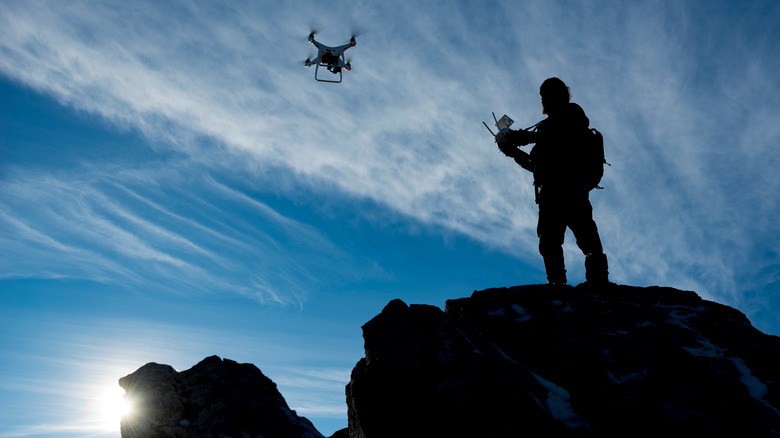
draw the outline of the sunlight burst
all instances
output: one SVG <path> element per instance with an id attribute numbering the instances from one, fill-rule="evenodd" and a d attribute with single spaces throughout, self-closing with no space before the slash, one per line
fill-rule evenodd
<path id="1" fill-rule="evenodd" d="M 117 424 L 124 417 L 129 416 L 132 412 L 132 403 L 126 399 L 124 390 L 117 386 L 114 386 L 105 390 L 101 398 L 101 416 L 103 421 L 108 424 Z"/>

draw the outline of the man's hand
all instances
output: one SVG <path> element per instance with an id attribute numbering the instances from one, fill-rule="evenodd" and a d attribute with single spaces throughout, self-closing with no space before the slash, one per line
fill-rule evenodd
<path id="1" fill-rule="evenodd" d="M 514 157 L 518 151 L 517 147 L 515 146 L 512 138 L 514 133 L 515 132 L 507 128 L 506 128 L 501 130 L 496 134 L 495 139 L 499 149 L 503 154 L 509 157 Z"/>
<path id="2" fill-rule="evenodd" d="M 511 140 L 511 136 L 512 130 L 506 128 L 499 131 L 495 136 L 495 141 L 498 145 L 500 149 L 511 146 L 512 144 Z"/>
<path id="3" fill-rule="evenodd" d="M 516 146 L 510 145 L 503 145 L 499 144 L 498 147 L 501 152 L 508 157 L 510 157 L 514 158 L 517 154 L 519 151 Z"/>
<path id="4" fill-rule="evenodd" d="M 505 148 L 511 146 L 523 146 L 528 144 L 534 142 L 533 137 L 534 134 L 525 130 L 517 130 L 517 131 L 506 128 L 498 132 L 495 137 L 495 141 L 499 146 L 499 148 Z"/>

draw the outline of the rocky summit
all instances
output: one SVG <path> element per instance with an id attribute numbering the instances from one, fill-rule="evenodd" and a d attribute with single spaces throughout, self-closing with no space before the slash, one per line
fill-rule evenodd
<path id="1" fill-rule="evenodd" d="M 780 338 L 757 331 L 740 311 L 700 298 L 696 293 L 661 287 L 533 285 L 475 291 L 470 297 L 447 301 L 444 309 L 394 300 L 363 326 L 365 356 L 355 366 L 346 389 L 349 427 L 333 435 L 340 438 L 427 437 L 780 437 Z M 177 437 L 321 438 L 310 422 L 289 409 L 274 383 L 253 366 L 214 357 L 210 357 L 183 373 L 165 365 L 149 363 L 119 382 L 136 404 L 136 414 L 122 420 L 122 438 Z"/>
<path id="2" fill-rule="evenodd" d="M 127 399 L 131 400 L 135 406 L 133 415 L 123 418 L 121 424 L 121 434 L 123 438 L 148 438 L 159 437 L 182 438 L 215 438 L 222 437 L 245 438 L 269 437 L 290 438 L 322 438 L 322 436 L 306 418 L 300 417 L 289 408 L 273 382 L 252 364 L 241 364 L 212 355 L 190 369 L 182 372 L 176 372 L 171 366 L 152 363 L 146 364 L 135 372 L 119 380 L 120 386 L 125 389 Z"/>
<path id="3" fill-rule="evenodd" d="M 646 288 L 610 285 L 601 288 L 539 285 L 475 291 L 471 297 L 447 301 L 445 310 L 425 305 L 408 305 L 399 299 L 389 303 L 382 312 L 364 325 L 365 357 L 355 366 L 347 391 L 350 438 L 403 437 L 517 437 L 686 436 L 763 437 L 780 435 L 780 338 L 760 333 L 738 310 L 703 299 L 695 293 L 660 287 Z"/>

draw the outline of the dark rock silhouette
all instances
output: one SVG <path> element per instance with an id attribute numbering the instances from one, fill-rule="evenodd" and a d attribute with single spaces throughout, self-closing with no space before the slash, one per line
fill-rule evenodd
<path id="1" fill-rule="evenodd" d="M 710 436 L 780 437 L 780 338 L 757 331 L 742 313 L 730 307 L 701 299 L 696 293 L 667 288 L 606 285 L 598 288 L 586 284 L 579 287 L 539 285 L 476 291 L 471 297 L 446 301 L 445 311 L 430 305 L 410 305 L 393 299 L 382 312 L 364 325 L 365 356 L 356 365 L 346 389 L 349 428 L 336 432 L 332 438 L 433 437 L 607 437 Z M 181 373 L 168 366 L 150 363 L 119 381 L 137 407 L 134 416 L 122 420 L 122 438 L 151 437 L 322 437 L 308 420 L 291 411 L 274 384 L 252 364 L 240 364 L 214 356 Z"/>
<path id="2" fill-rule="evenodd" d="M 239 364 L 230 360 L 213 356 L 205 359 L 190 369 L 182 372 L 176 372 L 171 366 L 152 363 L 146 364 L 135 372 L 119 380 L 120 386 L 125 389 L 127 398 L 135 403 L 135 414 L 123 419 L 121 425 L 122 438 L 185 437 L 212 437 L 319 438 L 323 437 L 306 418 L 300 417 L 289 408 L 273 382 L 252 364 Z"/>
<path id="3" fill-rule="evenodd" d="M 469 298 L 447 301 L 445 311 L 433 306 L 407 305 L 398 299 L 389 303 L 381 313 L 364 325 L 365 355 L 354 368 L 347 392 L 350 438 L 448 436 L 452 437 L 567 436 L 780 436 L 780 338 L 760 333 L 738 310 L 702 299 L 696 293 L 658 287 L 643 288 L 611 285 L 601 288 L 539 285 L 477 291 Z"/>

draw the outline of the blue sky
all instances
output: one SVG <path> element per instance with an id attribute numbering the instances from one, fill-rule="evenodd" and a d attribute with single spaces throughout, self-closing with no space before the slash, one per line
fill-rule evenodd
<path id="1" fill-rule="evenodd" d="M 186 370 L 210 354 L 255 364 L 276 383 L 292 408 L 312 420 L 326 436 L 347 424 L 344 391 L 352 367 L 363 355 L 360 327 L 392 299 L 443 306 L 446 299 L 467 296 L 475 289 L 545 282 L 535 231 L 536 215 L 530 176 L 497 151 L 481 122 L 506 112 L 523 128 L 542 119 L 537 87 L 550 75 L 562 78 L 605 139 L 609 166 L 601 190 L 591 196 L 614 282 L 639 286 L 660 285 L 686 289 L 743 311 L 761 331 L 780 336 L 780 227 L 775 219 L 780 215 L 780 123 L 780 5 L 772 1 L 643 1 L 381 2 L 149 2 L 5 1 L 0 4 L 0 349 L 0 436 L 119 437 L 117 421 L 104 408 L 116 393 L 116 380 L 152 360 Z M 305 39 L 313 25 L 326 45 L 342 44 L 358 30 L 358 45 L 346 53 L 354 66 L 339 85 L 318 83 L 301 62 L 316 52 Z M 568 233 L 565 249 L 570 282 L 583 282 L 582 258 Z"/>

